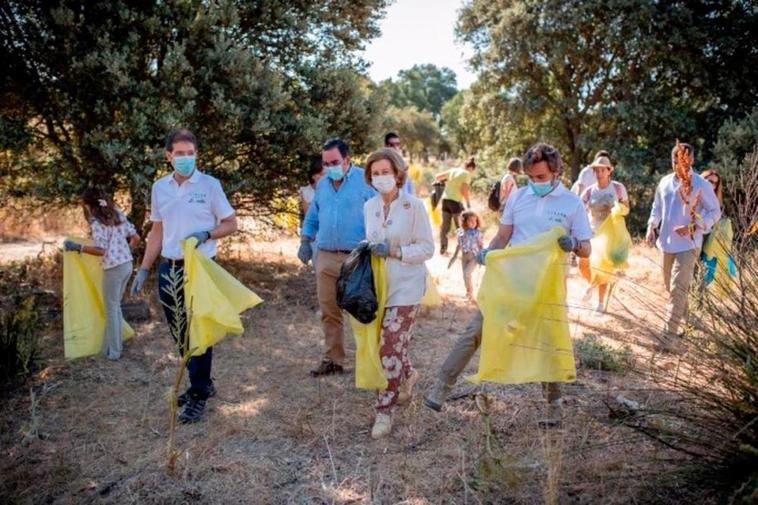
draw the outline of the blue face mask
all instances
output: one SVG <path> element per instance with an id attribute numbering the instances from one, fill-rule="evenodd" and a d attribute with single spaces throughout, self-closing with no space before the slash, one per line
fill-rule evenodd
<path id="1" fill-rule="evenodd" d="M 327 177 L 333 181 L 339 181 L 344 177 L 344 173 L 341 165 L 337 165 L 333 166 L 326 166 L 326 173 Z"/>
<path id="2" fill-rule="evenodd" d="M 546 195 L 551 192 L 554 187 L 555 181 L 551 181 L 540 183 L 536 183 L 530 180 L 528 182 L 529 186 L 535 195 L 542 197 Z"/>
<path id="3" fill-rule="evenodd" d="M 177 173 L 182 176 L 187 177 L 191 175 L 195 169 L 195 164 L 196 158 L 193 154 L 188 156 L 174 156 L 174 167 Z"/>

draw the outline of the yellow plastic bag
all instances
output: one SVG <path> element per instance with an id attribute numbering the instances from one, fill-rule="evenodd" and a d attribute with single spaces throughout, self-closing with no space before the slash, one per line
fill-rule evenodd
<path id="1" fill-rule="evenodd" d="M 442 304 L 442 299 L 437 288 L 436 283 L 436 279 L 427 271 L 426 282 L 426 290 L 420 302 L 422 306 L 434 307 Z"/>
<path id="2" fill-rule="evenodd" d="M 218 264 L 196 249 L 196 239 L 192 238 L 184 241 L 183 245 L 185 273 L 184 295 L 190 319 L 189 330 L 189 349 L 193 350 L 192 355 L 196 356 L 204 354 L 207 348 L 215 344 L 229 334 L 241 335 L 244 330 L 239 314 L 245 310 L 260 304 L 263 300 L 257 295 L 242 284 Z"/>
<path id="3" fill-rule="evenodd" d="M 703 251 L 705 267 L 704 279 L 707 287 L 720 297 L 727 297 L 735 285 L 738 276 L 736 267 L 730 253 L 733 239 L 733 232 L 731 220 L 727 218 L 722 218 L 716 223 L 703 247 Z"/>
<path id="4" fill-rule="evenodd" d="M 438 205 L 436 209 L 433 210 L 431 204 L 431 198 L 426 198 L 424 201 L 427 214 L 429 217 L 431 224 L 433 228 L 437 228 L 441 226 L 442 218 L 441 208 L 441 204 Z"/>
<path id="5" fill-rule="evenodd" d="M 629 211 L 627 207 L 617 202 L 612 209 L 610 214 L 597 229 L 591 242 L 592 252 L 590 257 L 591 277 L 590 281 L 592 285 L 606 284 L 612 280 L 616 270 L 628 268 L 628 257 L 632 242 L 631 237 L 626 227 L 624 217 Z"/>
<path id="6" fill-rule="evenodd" d="M 566 382 L 575 380 L 576 373 L 567 317 L 565 283 L 565 254 L 557 244 L 557 239 L 566 232 L 558 226 L 525 243 L 487 253 L 486 266 L 477 302 L 483 315 L 483 327 L 481 351 L 478 373 L 467 378 L 472 382 L 491 381 L 506 384 L 513 384 L 544 381 L 549 382 Z"/>
<path id="7" fill-rule="evenodd" d="M 380 347 L 382 324 L 387 295 L 386 267 L 385 259 L 372 255 L 371 260 L 372 271 L 378 306 L 376 317 L 371 323 L 363 324 L 350 316 L 351 325 L 356 343 L 356 353 L 355 384 L 358 389 L 383 390 L 387 388 L 387 381 L 380 358 Z"/>
<path id="8" fill-rule="evenodd" d="M 105 328 L 105 309 L 102 290 L 103 271 L 99 257 L 72 251 L 63 253 L 63 317 L 64 355 L 66 359 L 73 359 L 97 354 L 101 352 Z M 134 330 L 123 320 L 122 335 L 125 340 L 134 335 Z M 71 241 L 90 246 L 94 244 L 91 240 L 74 237 L 67 237 Z"/>

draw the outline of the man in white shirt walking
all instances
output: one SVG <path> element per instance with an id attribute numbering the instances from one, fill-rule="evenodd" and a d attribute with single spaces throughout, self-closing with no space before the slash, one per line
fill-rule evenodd
<path id="1" fill-rule="evenodd" d="M 237 229 L 236 216 L 218 180 L 197 170 L 196 165 L 197 140 L 193 133 L 186 129 L 178 129 L 169 134 L 165 148 L 165 158 L 174 170 L 154 183 L 152 187 L 150 217 L 152 224 L 143 261 L 132 283 L 131 294 L 134 295 L 140 291 L 155 260 L 160 257 L 158 285 L 160 298 L 172 336 L 183 355 L 187 352 L 189 323 L 183 293 L 184 269 L 182 240 L 192 237 L 198 240 L 197 248 L 212 259 L 216 254 L 216 240 L 234 233 Z M 215 395 L 216 391 L 211 378 L 212 346 L 202 356 L 191 356 L 187 364 L 190 388 L 178 398 L 178 405 L 185 407 L 178 419 L 184 423 L 198 422 L 201 418 L 208 398 Z"/>
<path id="2" fill-rule="evenodd" d="M 507 201 L 498 232 L 487 248 L 479 252 L 479 262 L 483 265 L 486 254 L 492 249 L 502 249 L 510 245 L 517 245 L 550 230 L 557 225 L 562 226 L 566 233 L 558 239 L 558 244 L 566 253 L 573 252 L 580 257 L 589 257 L 591 249 L 590 242 L 592 231 L 581 200 L 560 182 L 560 175 L 563 169 L 559 151 L 548 144 L 538 143 L 529 149 L 523 159 L 524 171 L 529 178 L 529 186 L 518 189 Z M 434 410 L 440 411 L 449 391 L 481 344 L 483 321 L 482 311 L 477 310 L 439 370 L 435 384 L 429 391 L 425 399 L 425 405 Z M 561 395 L 559 383 L 543 383 L 549 405 L 547 422 L 552 425 L 560 422 Z"/>
<path id="3" fill-rule="evenodd" d="M 721 214 L 719 202 L 710 183 L 692 170 L 694 162 L 694 147 L 689 144 L 680 144 L 686 151 L 688 160 L 684 178 L 689 178 L 691 189 L 688 195 L 685 189 L 686 181 L 676 173 L 676 145 L 672 151 L 672 167 L 675 171 L 663 177 L 657 187 L 648 225 L 646 240 L 649 245 L 656 243 L 663 253 L 663 279 L 665 287 L 669 294 L 669 299 L 663 327 L 662 342 L 663 349 L 670 349 L 673 344 L 672 338 L 679 335 L 679 327 L 688 310 L 688 293 L 702 245 L 703 233 L 708 232 L 719 219 Z M 660 231 L 656 239 L 656 228 Z"/>

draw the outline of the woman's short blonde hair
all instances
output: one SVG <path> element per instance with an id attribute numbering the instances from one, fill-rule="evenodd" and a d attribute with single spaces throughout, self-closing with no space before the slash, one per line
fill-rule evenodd
<path id="1" fill-rule="evenodd" d="M 367 159 L 364 174 L 367 184 L 372 185 L 371 167 L 374 163 L 381 160 L 387 160 L 391 165 L 397 181 L 397 188 L 402 187 L 405 182 L 407 175 L 407 164 L 399 153 L 393 148 L 380 148 L 370 154 Z"/>

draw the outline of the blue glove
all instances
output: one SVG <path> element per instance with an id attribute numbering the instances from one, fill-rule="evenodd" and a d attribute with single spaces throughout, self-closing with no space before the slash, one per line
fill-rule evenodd
<path id="1" fill-rule="evenodd" d="M 370 245 L 370 250 L 373 255 L 383 258 L 389 257 L 389 246 L 385 243 L 374 243 Z"/>
<path id="2" fill-rule="evenodd" d="M 202 231 L 204 232 L 195 232 L 185 238 L 187 239 L 192 238 L 196 238 L 197 242 L 196 247 L 197 247 L 201 244 L 210 239 L 210 232 L 206 231 Z"/>
<path id="3" fill-rule="evenodd" d="M 477 262 L 481 265 L 485 265 L 485 261 L 486 257 L 490 250 L 487 248 L 482 248 L 478 254 L 477 255 Z"/>
<path id="4" fill-rule="evenodd" d="M 81 253 L 83 245 L 77 243 L 70 240 L 65 240 L 63 244 L 64 250 L 67 251 L 73 251 Z"/>
<path id="5" fill-rule="evenodd" d="M 566 252 L 571 252 L 575 251 L 578 247 L 578 240 L 570 235 L 563 235 L 558 240 L 558 244 L 561 249 Z"/>
<path id="6" fill-rule="evenodd" d="M 306 266 L 313 256 L 313 251 L 312 247 L 311 240 L 307 238 L 303 238 L 299 248 L 297 254 L 298 259 Z"/>
<path id="7" fill-rule="evenodd" d="M 130 291 L 130 295 L 134 296 L 140 292 L 144 283 L 148 279 L 149 271 L 146 269 L 140 268 L 135 275 L 134 279 L 133 279 Z"/>

